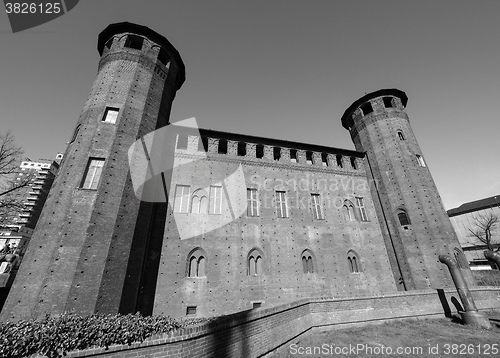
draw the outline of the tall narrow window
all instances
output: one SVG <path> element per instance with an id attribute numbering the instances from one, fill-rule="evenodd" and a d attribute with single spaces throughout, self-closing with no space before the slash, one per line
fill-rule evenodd
<path id="1" fill-rule="evenodd" d="M 344 217 L 346 221 L 355 221 L 356 219 L 354 211 L 354 206 L 352 202 L 348 200 L 345 200 L 344 203 L 342 210 L 343 210 Z"/>
<path id="2" fill-rule="evenodd" d="M 193 194 L 191 198 L 191 213 L 201 214 L 205 214 L 207 213 L 208 203 L 208 199 L 205 190 L 201 189 L 197 189 Z"/>
<path id="3" fill-rule="evenodd" d="M 105 110 L 102 120 L 102 122 L 114 124 L 114 122 L 115 124 L 117 119 L 119 110 L 118 108 L 108 107 Z"/>
<path id="4" fill-rule="evenodd" d="M 407 226 L 411 224 L 406 212 L 402 210 L 400 210 L 397 215 L 401 226 Z"/>
<path id="5" fill-rule="evenodd" d="M 400 131 L 396 132 L 398 133 L 398 136 L 401 141 L 404 141 L 405 139 L 405 138 L 402 132 Z"/>
<path id="6" fill-rule="evenodd" d="M 357 273 L 361 272 L 361 271 L 360 261 L 358 255 L 352 250 L 350 250 L 347 255 L 347 257 L 349 268 L 351 273 Z"/>
<path id="7" fill-rule="evenodd" d="M 189 197 L 190 187 L 186 185 L 176 185 L 175 197 L 174 208 L 174 212 L 181 213 L 188 213 L 189 201 Z"/>
<path id="8" fill-rule="evenodd" d="M 307 249 L 306 248 L 301 255 L 301 259 L 302 263 L 303 271 L 304 274 L 314 273 L 315 272 L 314 257 L 311 251 Z"/>
<path id="9" fill-rule="evenodd" d="M 295 162 L 296 164 L 297 160 L 297 150 L 293 149 L 291 149 L 290 152 L 290 160 L 291 162 Z"/>
<path id="10" fill-rule="evenodd" d="M 258 209 L 257 189 L 252 188 L 248 188 L 247 191 L 247 216 L 256 217 L 254 216 L 259 216 Z"/>
<path id="11" fill-rule="evenodd" d="M 222 187 L 220 186 L 210 186 L 210 199 L 209 214 L 221 214 L 222 212 Z"/>
<path id="12" fill-rule="evenodd" d="M 364 205 L 364 201 L 362 197 L 356 197 L 356 203 L 358 207 L 361 219 L 361 221 L 368 221 L 368 219 L 366 209 Z"/>
<path id="13" fill-rule="evenodd" d="M 188 277 L 205 277 L 205 270 L 206 258 L 205 260 L 206 254 L 202 248 L 195 249 L 189 254 L 187 264 L 188 265 L 186 275 Z"/>
<path id="14" fill-rule="evenodd" d="M 321 199 L 320 194 L 311 194 L 311 207 L 313 214 L 314 219 L 318 219 L 320 220 L 324 219 L 323 214 L 321 208 Z"/>
<path id="15" fill-rule="evenodd" d="M 417 154 L 416 155 L 416 156 L 418 163 L 421 167 L 426 167 L 426 165 L 422 156 Z"/>
<path id="16" fill-rule="evenodd" d="M 285 191 L 276 191 L 276 204 L 277 216 L 280 218 L 284 218 L 288 217 L 286 199 L 286 195 Z"/>
<path id="17" fill-rule="evenodd" d="M 86 189 L 97 189 L 97 188 L 102 171 L 104 164 L 104 159 L 100 158 L 90 158 L 82 181 L 81 188 Z"/>
<path id="18" fill-rule="evenodd" d="M 247 274 L 250 276 L 259 276 L 263 274 L 263 254 L 258 249 L 254 249 L 249 253 L 247 261 Z"/>

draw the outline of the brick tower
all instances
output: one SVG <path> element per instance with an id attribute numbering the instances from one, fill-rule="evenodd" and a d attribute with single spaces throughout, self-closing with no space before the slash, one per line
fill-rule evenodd
<path id="1" fill-rule="evenodd" d="M 410 125 L 405 109 L 408 98 L 404 92 L 396 89 L 384 89 L 366 95 L 355 102 L 346 110 L 342 118 L 342 124 L 349 132 L 357 150 L 367 153 L 366 170 L 372 182 L 372 193 L 390 262 L 399 290 L 438 288 L 453 285 L 447 269 L 438 259 L 439 254 L 457 255 L 462 251 L 451 223 L 444 208 L 439 194 Z M 470 283 L 474 283 L 469 267 L 462 267 L 463 274 Z"/>
<path id="2" fill-rule="evenodd" d="M 185 69 L 179 54 L 167 39 L 146 27 L 128 23 L 118 23 L 109 26 L 99 35 L 97 48 L 101 57 L 96 78 L 68 146 L 58 175 L 54 183 L 21 268 L 2 312 L 3 319 L 14 320 L 36 317 L 48 313 L 55 314 L 71 310 L 81 314 L 131 312 L 138 310 L 146 314 L 151 312 L 165 221 L 166 205 L 142 202 L 135 197 L 129 173 L 127 152 L 131 144 L 144 135 L 168 124 L 172 101 L 185 79 Z"/>

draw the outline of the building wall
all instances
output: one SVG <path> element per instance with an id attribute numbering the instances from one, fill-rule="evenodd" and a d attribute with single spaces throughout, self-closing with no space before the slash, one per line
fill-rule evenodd
<path id="1" fill-rule="evenodd" d="M 255 143 L 247 143 L 247 156 L 240 156 L 234 151 L 224 154 L 217 154 L 217 138 L 210 138 L 209 154 L 197 151 L 199 137 L 190 136 L 188 149 L 176 149 L 175 170 L 172 177 L 171 193 L 157 285 L 154 313 L 185 317 L 188 305 L 197 308 L 196 314 L 202 316 L 220 315 L 253 308 L 253 302 L 262 302 L 263 308 L 307 297 L 369 294 L 395 291 L 396 287 L 389 263 L 363 164 L 363 159 L 355 152 L 350 152 L 357 164 L 354 170 L 349 155 L 343 155 L 343 168 L 338 166 L 335 152 L 328 153 L 328 167 L 321 160 L 321 153 L 314 152 L 315 163 L 308 164 L 305 151 L 298 149 L 298 163 L 291 162 L 288 152 L 294 148 L 281 148 L 282 157 L 276 161 L 269 155 L 259 159 L 255 155 Z M 249 216 L 246 211 L 232 218 L 231 213 L 223 210 L 221 216 L 208 213 L 175 213 L 176 185 L 188 185 L 190 201 L 197 189 L 204 188 L 211 205 L 210 186 L 238 174 L 240 164 L 243 172 L 242 198 L 234 191 L 223 196 L 222 208 L 228 208 L 230 201 L 234 212 L 242 200 L 246 207 L 246 188 L 256 189 L 258 194 L 259 216 Z M 205 271 L 202 277 L 189 277 L 190 252 L 200 248 L 205 259 Z M 249 265 L 249 256 L 255 248 L 263 258 L 263 274 L 251 275 Z M 286 192 L 288 218 L 277 217 L 276 190 Z M 320 194 L 323 219 L 314 219 L 311 207 L 311 194 Z M 313 255 L 314 273 L 304 273 L 302 253 L 306 250 Z M 352 222 L 344 217 L 344 200 L 350 200 L 354 205 L 355 218 Z M 348 259 L 351 249 L 356 252 L 360 272 L 352 273 Z M 368 220 L 363 222 L 355 197 L 363 198 Z M 273 146 L 264 144 L 264 153 L 271 153 Z M 203 230 L 195 231 L 191 229 L 204 226 Z"/>

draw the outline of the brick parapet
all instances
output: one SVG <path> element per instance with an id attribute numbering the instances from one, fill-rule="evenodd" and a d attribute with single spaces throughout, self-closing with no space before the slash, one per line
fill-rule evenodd
<path id="1" fill-rule="evenodd" d="M 435 290 L 422 290 L 356 297 L 330 298 L 308 298 L 290 303 L 268 308 L 242 312 L 217 318 L 200 325 L 152 337 L 144 342 L 128 345 L 115 345 L 108 348 L 95 348 L 71 352 L 66 356 L 70 358 L 83 357 L 194 357 L 238 356 L 253 357 L 262 356 L 312 328 L 322 328 L 336 326 L 419 317 L 438 317 L 455 312 L 451 307 L 455 307 L 452 303 L 452 298 L 457 299 L 458 295 L 455 289 L 444 289 L 440 293 Z M 482 287 L 470 289 L 479 309 L 500 309 L 500 287 Z"/>

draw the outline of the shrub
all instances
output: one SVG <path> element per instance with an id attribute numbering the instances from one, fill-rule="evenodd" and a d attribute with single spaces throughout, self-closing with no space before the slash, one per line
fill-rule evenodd
<path id="1" fill-rule="evenodd" d="M 203 319 L 187 320 L 178 320 L 168 317 L 155 316 L 143 317 L 138 313 L 134 315 L 112 315 L 94 314 L 90 316 L 81 316 L 71 313 L 65 313 L 56 317 L 46 316 L 40 320 L 20 321 L 16 323 L 0 322 L 0 356 L 5 357 L 20 357 L 29 356 L 36 353 L 44 355 L 51 358 L 60 357 L 71 351 L 85 349 L 95 346 L 108 348 L 112 344 L 125 344 L 129 345 L 135 342 L 141 342 L 153 335 L 167 333 L 173 330 L 203 322 Z"/>

